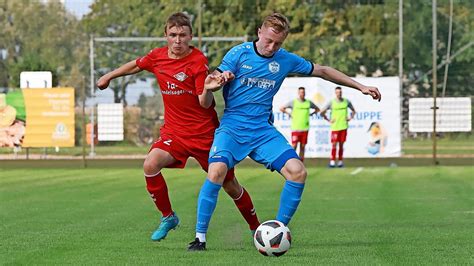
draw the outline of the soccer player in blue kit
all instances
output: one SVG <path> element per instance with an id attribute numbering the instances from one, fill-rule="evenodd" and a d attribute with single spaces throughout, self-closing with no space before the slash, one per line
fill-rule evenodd
<path id="1" fill-rule="evenodd" d="M 288 225 L 300 202 L 304 187 L 307 174 L 305 167 L 292 147 L 285 138 L 272 124 L 272 102 L 283 81 L 288 74 L 294 73 L 319 77 L 341 85 L 353 88 L 380 101 L 381 95 L 376 87 L 365 86 L 350 78 L 346 75 L 330 67 L 315 64 L 283 49 L 281 47 L 289 32 L 289 21 L 283 14 L 275 13 L 266 17 L 258 31 L 258 39 L 253 42 L 247 42 L 233 47 L 225 56 L 220 66 L 210 75 L 206 78 L 205 89 L 211 91 L 216 91 L 223 85 L 223 93 L 225 101 L 225 109 L 220 126 L 215 132 L 215 138 L 209 154 L 209 167 L 208 176 L 201 189 L 198 199 L 196 233 L 196 239 L 188 245 L 188 251 L 199 251 L 206 250 L 206 235 L 210 220 L 217 203 L 218 193 L 222 186 L 227 170 L 232 168 L 247 156 L 271 170 L 277 170 L 286 180 L 280 198 L 280 204 L 276 219 Z"/>

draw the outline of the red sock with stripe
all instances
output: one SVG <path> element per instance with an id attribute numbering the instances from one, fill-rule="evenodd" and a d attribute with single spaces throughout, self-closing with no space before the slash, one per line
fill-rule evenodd
<path id="1" fill-rule="evenodd" d="M 260 224 L 250 196 L 243 186 L 242 189 L 242 194 L 236 199 L 234 199 L 234 202 L 238 208 L 242 215 L 249 225 L 250 230 L 255 230 Z"/>
<path id="2" fill-rule="evenodd" d="M 167 185 L 160 171 L 158 174 L 152 175 L 145 175 L 146 185 L 148 191 L 157 208 L 162 214 L 163 218 L 173 214 L 173 213 L 170 201 L 169 199 Z"/>

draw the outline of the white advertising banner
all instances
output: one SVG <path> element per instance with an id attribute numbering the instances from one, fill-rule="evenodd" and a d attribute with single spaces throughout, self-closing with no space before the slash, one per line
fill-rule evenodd
<path id="1" fill-rule="evenodd" d="M 344 147 L 344 158 L 401 157 L 400 101 L 399 84 L 399 77 L 387 77 L 371 78 L 353 78 L 363 84 L 378 87 L 382 95 L 382 100 L 378 102 L 354 89 L 342 86 L 342 96 L 350 101 L 356 111 L 354 119 L 350 121 L 346 141 Z M 280 107 L 295 99 L 299 87 L 306 87 L 306 98 L 312 101 L 322 110 L 335 96 L 335 89 L 338 85 L 319 78 L 311 77 L 297 78 L 286 78 L 283 83 L 273 102 L 274 122 L 275 127 L 291 142 L 291 117 L 279 111 Z M 329 158 L 331 153 L 330 128 L 330 123 L 322 118 L 319 113 L 310 117 L 310 127 L 305 155 L 306 158 L 322 157 Z M 326 114 L 330 118 L 330 110 Z"/>
<path id="2" fill-rule="evenodd" d="M 470 97 L 448 97 L 444 98 L 437 98 L 437 107 L 436 132 L 470 132 L 472 129 L 471 106 L 472 106 Z M 409 98 L 409 132 L 433 132 L 433 116 L 434 98 Z"/>
<path id="3" fill-rule="evenodd" d="M 122 141 L 124 138 L 124 125 L 123 104 L 98 104 L 98 141 Z"/>

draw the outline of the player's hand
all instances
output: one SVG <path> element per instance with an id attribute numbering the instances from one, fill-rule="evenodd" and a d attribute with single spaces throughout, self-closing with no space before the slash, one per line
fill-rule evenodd
<path id="1" fill-rule="evenodd" d="M 96 85 L 100 90 L 104 90 L 105 89 L 109 86 L 110 80 L 107 76 L 108 75 L 106 75 L 102 76 L 97 82 Z"/>
<path id="2" fill-rule="evenodd" d="M 376 100 L 380 101 L 381 99 L 381 94 L 377 88 L 375 87 L 368 86 L 364 86 L 361 90 L 362 93 L 366 95 L 370 95 L 374 100 Z"/>
<path id="3" fill-rule="evenodd" d="M 224 84 L 225 84 L 235 79 L 235 75 L 232 72 L 228 71 L 224 71 L 222 74 L 224 80 Z"/>
<path id="4" fill-rule="evenodd" d="M 212 73 L 214 74 L 210 74 L 206 77 L 204 85 L 204 88 L 209 91 L 215 91 L 219 90 L 221 86 L 225 83 L 224 80 L 223 74 L 221 73 Z"/>

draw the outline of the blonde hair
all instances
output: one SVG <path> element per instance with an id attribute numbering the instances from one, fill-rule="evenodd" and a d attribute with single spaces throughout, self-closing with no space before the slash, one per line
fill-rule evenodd
<path id="1" fill-rule="evenodd" d="M 165 25 L 165 33 L 166 33 L 168 28 L 175 27 L 175 26 L 180 27 L 185 27 L 185 26 L 189 27 L 191 34 L 192 32 L 191 20 L 190 17 L 188 15 L 182 12 L 178 12 L 173 14 L 167 19 L 167 21 Z"/>
<path id="2" fill-rule="evenodd" d="M 280 13 L 273 13 L 273 14 L 266 16 L 262 24 L 262 26 L 273 28 L 276 32 L 280 33 L 283 32 L 287 35 L 290 29 L 289 21 L 286 16 Z"/>

